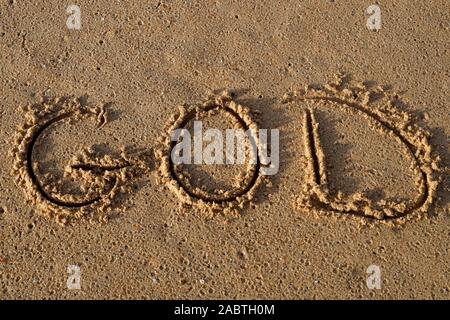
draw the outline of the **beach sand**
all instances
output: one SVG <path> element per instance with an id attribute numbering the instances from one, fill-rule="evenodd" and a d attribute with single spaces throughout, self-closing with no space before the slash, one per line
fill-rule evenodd
<path id="1" fill-rule="evenodd" d="M 376 1 L 381 10 L 382 28 L 376 31 L 367 28 L 369 1 L 77 1 L 81 20 L 80 29 L 68 29 L 67 2 L 10 0 L 0 3 L 0 107 L 2 128 L 0 142 L 0 299 L 450 299 L 449 213 L 449 169 L 450 3 L 445 0 L 426 2 Z M 203 121 L 205 128 L 279 129 L 279 166 L 275 175 L 263 175 L 259 170 L 265 163 L 222 165 L 173 165 L 170 158 L 173 145 L 170 140 L 172 129 L 191 128 L 195 119 Z M 372 288 L 374 268 L 380 272 L 380 288 Z M 69 288 L 75 272 L 81 288 Z"/>

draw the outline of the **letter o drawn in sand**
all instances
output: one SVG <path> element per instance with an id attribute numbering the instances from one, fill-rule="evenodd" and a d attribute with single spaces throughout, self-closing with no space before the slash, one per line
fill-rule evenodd
<path id="1" fill-rule="evenodd" d="M 100 221 L 106 221 L 114 199 L 118 194 L 126 191 L 126 183 L 135 175 L 138 168 L 144 168 L 142 159 L 134 158 L 123 152 L 120 157 L 115 159 L 110 156 L 98 157 L 91 151 L 86 151 L 72 159 L 64 172 L 72 178 L 81 178 L 87 185 L 85 192 L 76 196 L 69 193 L 59 193 L 57 185 L 49 186 L 48 181 L 42 182 L 36 173 L 39 167 L 37 163 L 33 161 L 33 153 L 38 140 L 48 130 L 53 126 L 64 121 L 83 120 L 89 119 L 97 121 L 97 127 L 102 127 L 107 121 L 105 106 L 83 106 L 79 100 L 74 98 L 63 98 L 53 99 L 45 98 L 42 102 L 25 108 L 27 122 L 17 133 L 14 147 L 11 152 L 14 159 L 14 163 L 12 172 L 16 177 L 16 182 L 25 189 L 29 199 L 42 210 L 41 211 L 49 217 L 55 217 L 58 223 L 65 224 L 71 219 L 76 219 L 87 216 Z"/>
<path id="2" fill-rule="evenodd" d="M 202 104 L 190 107 L 181 107 L 178 114 L 174 115 L 167 127 L 167 134 L 162 138 L 161 146 L 156 152 L 156 157 L 160 159 L 160 166 L 159 170 L 162 183 L 168 186 L 178 197 L 184 205 L 195 206 L 206 211 L 214 211 L 235 212 L 237 208 L 243 208 L 245 204 L 250 203 L 254 198 L 257 189 L 263 181 L 263 177 L 260 173 L 261 165 L 258 153 L 261 147 L 258 137 L 258 126 L 252 119 L 248 108 L 242 106 L 233 101 L 229 95 L 223 94 L 222 96 L 212 97 Z M 174 163 L 172 157 L 172 153 L 178 141 L 172 141 L 173 132 L 177 130 L 184 129 L 190 124 L 197 119 L 218 112 L 224 114 L 239 127 L 242 131 L 247 133 L 246 137 L 252 146 L 254 146 L 254 161 L 246 162 L 246 168 L 244 173 L 238 177 L 241 179 L 235 183 L 233 188 L 222 190 L 218 193 L 214 193 L 194 185 L 190 177 L 179 173 L 177 169 L 179 165 Z"/>

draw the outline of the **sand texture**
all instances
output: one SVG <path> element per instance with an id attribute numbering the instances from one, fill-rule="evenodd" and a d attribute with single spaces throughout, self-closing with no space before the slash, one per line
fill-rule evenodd
<path id="1" fill-rule="evenodd" d="M 0 2 L 0 154 L 0 299 L 418 299 L 450 299 L 450 147 L 450 95 L 450 2 L 446 0 L 420 1 L 376 1 L 381 9 L 382 25 L 378 32 L 367 28 L 369 1 L 90 1 L 79 1 L 81 28 L 69 29 L 67 3 L 56 1 L 13 1 Z M 240 141 L 245 162 L 175 164 L 171 155 L 188 156 L 177 148 L 172 132 L 182 129 L 193 135 L 198 121 L 206 129 L 214 129 L 224 136 L 230 128 L 251 132 Z M 381 288 L 369 288 L 370 265 L 381 269 Z M 67 287 L 74 265 L 80 272 L 81 288 Z M 276 130 L 279 135 L 279 149 L 272 141 L 266 145 L 260 134 Z M 279 166 L 263 156 L 279 150 Z"/>

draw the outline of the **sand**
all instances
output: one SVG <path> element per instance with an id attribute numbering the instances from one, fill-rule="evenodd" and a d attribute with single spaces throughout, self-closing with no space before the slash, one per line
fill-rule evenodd
<path id="1" fill-rule="evenodd" d="M 81 14 L 81 29 L 67 29 L 67 3 L 13 0 L 0 3 L 1 158 L 0 169 L 0 299 L 450 299 L 449 218 L 449 84 L 450 4 L 446 0 L 412 4 L 408 1 L 378 1 L 382 16 L 382 28 L 373 32 L 366 27 L 368 1 L 148 1 L 77 1 Z M 268 165 L 262 160 L 231 165 L 173 164 L 170 157 L 175 144 L 170 140 L 173 129 L 192 129 L 194 119 L 203 121 L 205 127 L 220 129 L 279 129 L 280 144 L 278 173 L 263 176 L 260 170 Z M 381 273 L 379 290 L 368 285 L 374 265 Z M 75 267 L 80 273 L 80 289 L 67 288 Z M 258 150 L 265 146 L 255 137 Z M 252 142 L 244 142 L 247 153 Z"/>

